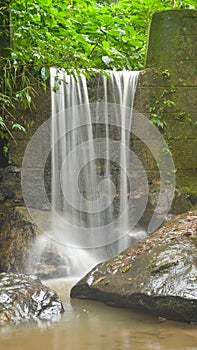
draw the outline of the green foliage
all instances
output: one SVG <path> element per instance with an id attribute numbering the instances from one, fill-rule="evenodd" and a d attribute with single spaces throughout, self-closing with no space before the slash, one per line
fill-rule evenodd
<path id="1" fill-rule="evenodd" d="M 156 125 L 161 132 L 164 133 L 169 142 L 169 139 L 170 141 L 172 135 L 168 132 L 169 133 L 166 133 L 166 129 L 167 123 L 165 119 L 166 116 L 170 113 L 174 113 L 174 119 L 176 119 L 179 123 L 184 125 L 189 124 L 188 123 L 192 125 L 192 121 L 190 115 L 184 111 L 179 109 L 179 108 L 176 102 L 175 103 L 175 98 L 173 94 L 177 91 L 176 90 L 173 85 L 169 88 L 165 88 L 162 92 L 158 94 L 158 92 L 153 93 L 150 100 L 151 104 L 150 109 L 149 107 L 150 116 L 150 120 L 152 124 Z M 166 76 L 168 79 L 170 76 L 170 72 L 168 72 Z M 160 74 L 163 76 L 164 71 Z"/>
<path id="2" fill-rule="evenodd" d="M 106 0 L 89 1 L 75 0 L 14 0 L 6 2 L 10 4 L 10 10 L 13 26 L 13 47 L 8 49 L 6 55 L 2 53 L 0 59 L 0 71 L 2 72 L 0 80 L 0 129 L 6 132 L 9 137 L 13 137 L 12 130 L 16 128 L 25 131 L 20 120 L 15 120 L 15 112 L 10 113 L 20 105 L 24 108 L 30 108 L 32 99 L 36 92 L 38 84 L 46 88 L 49 77 L 49 68 L 53 65 L 64 69 L 71 74 L 76 74 L 82 69 L 86 75 L 108 69 L 117 69 L 140 70 L 144 68 L 144 62 L 148 27 L 152 15 L 155 11 L 176 8 L 195 8 L 196 0 L 175 1 L 157 0 L 116 0 L 112 1 Z M 7 6 L 0 4 L 0 15 L 2 19 L 7 10 Z"/>
<path id="3" fill-rule="evenodd" d="M 81 69 L 89 70 L 94 69 L 134 69 L 136 70 L 144 68 L 144 61 L 148 26 L 152 15 L 154 11 L 173 8 L 188 7 L 194 6 L 195 0 L 177 1 L 137 0 L 104 1 L 60 0 L 14 0 L 11 9 L 14 27 L 14 34 L 15 50 L 20 61 L 33 67 L 37 71 L 41 72 L 42 67 L 48 68 L 53 65 L 64 68 L 71 73 L 76 70 Z M 44 82 L 46 76 L 40 75 Z"/>
<path id="4" fill-rule="evenodd" d="M 153 95 L 151 99 L 151 106 L 149 110 L 150 114 L 150 119 L 152 123 L 158 127 L 160 131 L 165 131 L 166 122 L 164 119 L 165 111 L 171 109 L 171 107 L 175 106 L 175 102 L 173 100 L 173 95 L 172 95 L 175 91 L 174 87 L 172 85 L 172 87 L 168 89 L 164 89 L 160 95 L 154 94 Z M 169 76 L 170 73 L 165 71 L 166 77 L 170 77 Z M 162 72 L 162 75 L 164 75 L 164 72 Z"/>
<path id="5" fill-rule="evenodd" d="M 12 10 L 13 21 L 15 24 L 15 46 L 18 57 L 35 67 L 49 67 L 52 65 L 63 67 L 71 73 L 76 70 L 84 68 L 85 70 L 98 69 L 137 69 L 142 68 L 142 64 L 145 48 L 144 21 L 146 17 L 142 20 L 138 14 L 138 8 L 135 14 L 128 1 L 122 1 L 115 4 L 102 6 L 97 4 L 93 1 L 86 2 L 82 1 L 73 2 L 67 1 L 45 1 L 39 0 L 35 1 L 27 0 L 26 3 L 15 0 Z"/>
<path id="6" fill-rule="evenodd" d="M 16 115 L 16 109 L 20 107 L 20 108 L 25 109 L 30 108 L 31 104 L 31 98 L 36 95 L 36 91 L 33 84 L 36 84 L 36 78 L 31 75 L 30 71 L 25 64 L 21 64 L 21 63 L 17 61 L 17 56 L 15 53 L 11 53 L 10 57 L 0 57 L 0 71 L 1 69 L 0 84 L 1 88 L 0 93 L 0 138 L 10 138 L 14 139 L 13 130 L 25 131 L 24 125 L 27 124 L 23 117 L 17 118 Z"/>

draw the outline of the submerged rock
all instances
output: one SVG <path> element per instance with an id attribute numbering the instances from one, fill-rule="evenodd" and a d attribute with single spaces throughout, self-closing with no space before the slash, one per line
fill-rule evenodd
<path id="1" fill-rule="evenodd" d="M 106 262 L 99 264 L 94 268 L 71 289 L 71 297 L 76 298 L 99 300 L 111 305 L 122 307 L 137 308 L 149 311 L 157 315 L 170 319 L 197 323 L 197 209 L 193 209 L 192 211 L 178 216 L 166 224 L 151 236 L 147 238 L 135 243 L 116 257 Z"/>
<path id="2" fill-rule="evenodd" d="M 20 274 L 4 273 L 0 273 L 0 325 L 8 324 L 6 323 L 10 322 L 17 323 L 24 320 L 32 319 L 36 319 L 49 320 L 53 322 L 58 321 L 61 317 L 64 310 L 61 301 L 56 293 L 56 292 L 45 286 L 41 282 L 41 281 L 34 276 Z"/>

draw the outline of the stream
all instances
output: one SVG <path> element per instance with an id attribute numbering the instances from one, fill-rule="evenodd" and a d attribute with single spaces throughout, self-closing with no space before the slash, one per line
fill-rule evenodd
<path id="1" fill-rule="evenodd" d="M 60 321 L 52 323 L 47 321 L 31 321 L 18 325 L 12 325 L 1 327 L 0 332 L 0 350 L 33 350 L 37 349 L 56 350 L 101 350 L 99 349 L 115 350 L 197 350 L 197 326 L 179 322 L 164 320 L 152 315 L 134 310 L 124 309 L 108 306 L 98 302 L 85 300 L 70 299 L 69 295 L 71 287 L 75 284 L 76 280 L 57 279 L 53 280 L 44 281 L 44 284 L 57 291 L 63 302 L 65 311 Z"/>

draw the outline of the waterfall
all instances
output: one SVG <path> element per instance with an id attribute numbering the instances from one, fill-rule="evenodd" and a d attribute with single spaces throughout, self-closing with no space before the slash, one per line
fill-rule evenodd
<path id="1" fill-rule="evenodd" d="M 52 103 L 52 133 L 51 137 L 52 161 L 52 230 L 53 239 L 59 243 L 65 251 L 71 264 L 76 266 L 70 270 L 78 270 L 84 263 L 88 270 L 93 262 L 106 259 L 117 254 L 131 243 L 132 229 L 135 225 L 135 210 L 132 198 L 131 164 L 135 163 L 136 159 L 130 149 L 130 135 L 132 124 L 133 107 L 139 72 L 118 71 L 110 71 L 104 76 L 100 76 L 97 80 L 97 86 L 92 87 L 97 93 L 92 103 L 91 89 L 88 85 L 85 75 L 81 74 L 76 77 L 67 75 L 64 71 L 51 68 Z"/>

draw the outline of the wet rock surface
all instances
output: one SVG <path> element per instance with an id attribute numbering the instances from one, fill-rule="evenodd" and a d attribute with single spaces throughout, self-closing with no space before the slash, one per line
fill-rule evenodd
<path id="1" fill-rule="evenodd" d="M 152 235 L 147 238 L 135 243 L 112 260 L 99 264 L 94 268 L 71 289 L 71 297 L 75 298 L 99 300 L 111 305 L 122 307 L 135 308 L 139 308 L 169 319 L 191 322 L 197 323 L 197 207 L 185 214 L 179 215 L 166 224 Z"/>
<path id="2" fill-rule="evenodd" d="M 29 214 L 27 208 L 23 206 L 16 206 L 14 207 L 10 207 L 4 208 L 4 220 L 0 232 L 0 272 L 24 273 L 37 275 L 40 279 L 47 279 L 51 278 L 64 277 L 68 275 L 68 270 L 67 263 L 58 250 L 55 244 L 48 238 L 43 233 L 35 223 Z M 50 222 L 50 213 L 47 211 L 43 211 L 34 209 L 34 215 L 39 216 L 43 221 Z"/>
<path id="3" fill-rule="evenodd" d="M 23 273 L 29 264 L 29 260 L 34 242 L 37 235 L 41 234 L 39 229 L 32 221 L 30 217 L 26 208 L 22 206 L 17 207 L 10 207 L 4 208 L 3 213 L 3 222 L 1 227 L 0 236 L 0 272 L 10 272 Z"/>
<path id="4" fill-rule="evenodd" d="M 34 246 L 31 253 L 30 259 L 31 263 L 28 267 L 28 273 L 36 275 L 39 278 L 43 280 L 64 277 L 70 275 L 69 265 L 69 261 L 66 257 L 54 242 L 48 238 L 43 236 L 38 237 Z"/>
<path id="5" fill-rule="evenodd" d="M 173 216 L 181 214 L 191 209 L 197 202 L 196 198 L 193 198 L 193 203 L 190 196 L 179 189 L 175 189 L 174 193 L 174 197 L 171 206 L 170 210 L 168 210 L 169 202 L 168 193 L 167 189 L 165 194 L 165 192 L 163 192 L 162 202 L 160 206 L 157 211 L 155 210 L 157 205 L 160 194 L 161 185 L 160 181 L 154 180 L 149 186 L 149 190 L 147 206 L 145 210 L 141 219 L 141 223 L 143 227 L 148 227 L 150 221 L 153 215 L 156 215 L 155 219 L 157 219 L 160 223 L 162 219 L 165 222 L 169 221 Z"/>
<path id="6" fill-rule="evenodd" d="M 6 202 L 7 207 L 13 206 L 15 205 L 19 205 L 23 203 L 21 187 L 20 181 L 21 175 L 21 168 L 17 166 L 11 165 L 7 166 L 9 167 L 4 168 L 0 168 L 0 210 Z"/>
<path id="7" fill-rule="evenodd" d="M 43 285 L 40 280 L 33 276 L 21 274 L 1 273 L 0 276 L 0 325 L 4 325 L 10 322 L 15 323 L 26 320 L 33 319 L 49 320 L 55 322 L 59 320 L 64 310 L 61 301 L 55 291 Z"/>

